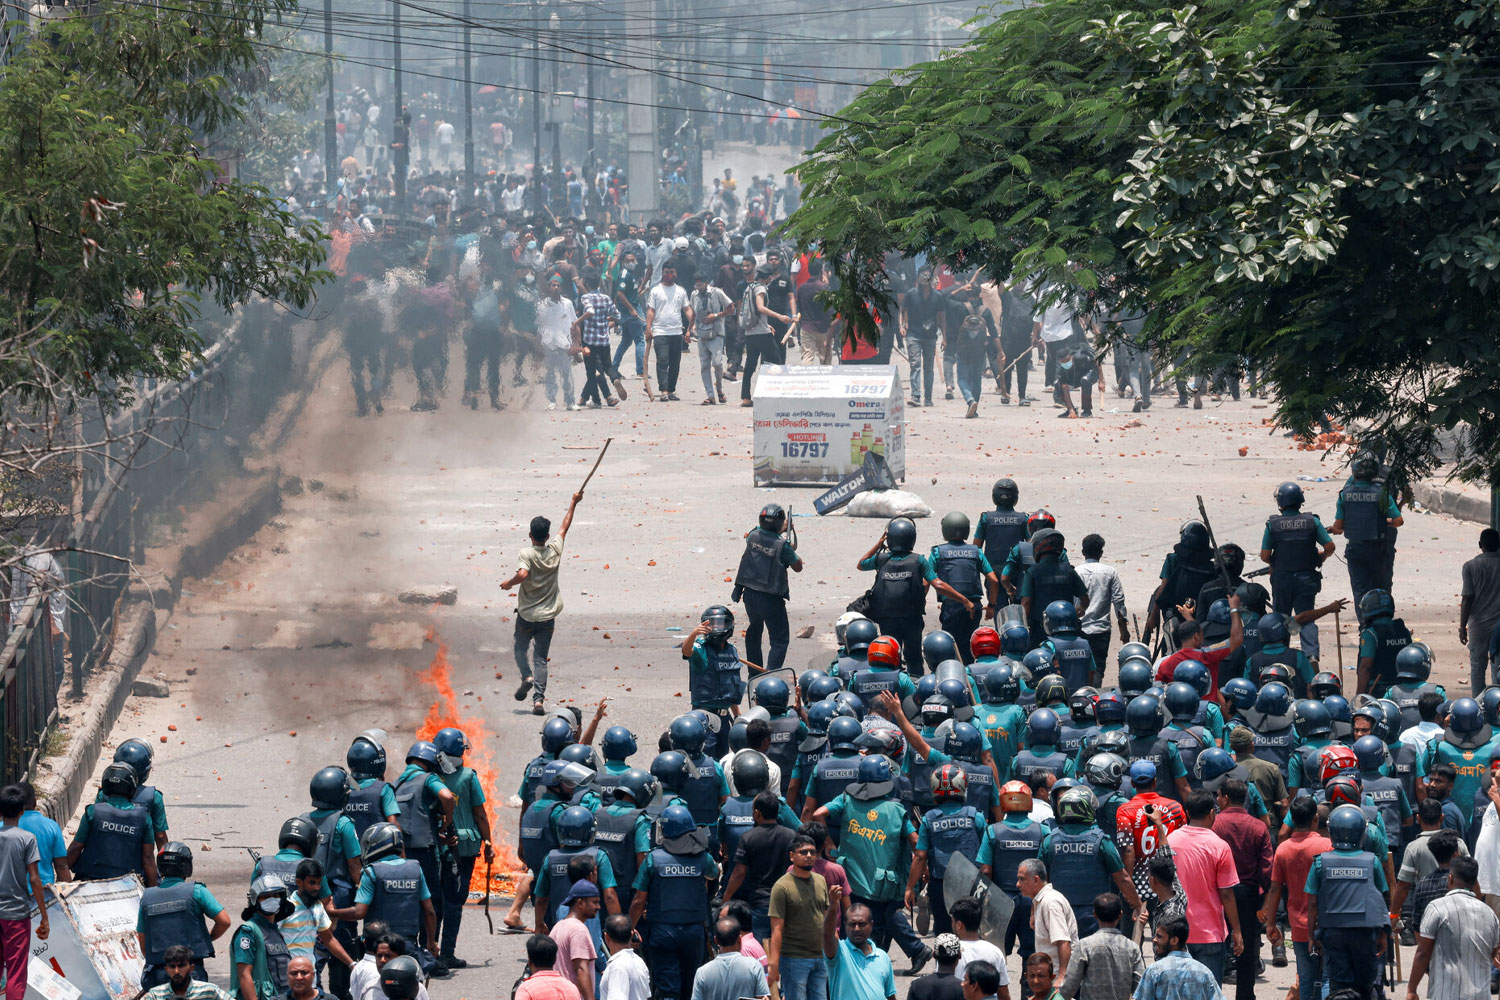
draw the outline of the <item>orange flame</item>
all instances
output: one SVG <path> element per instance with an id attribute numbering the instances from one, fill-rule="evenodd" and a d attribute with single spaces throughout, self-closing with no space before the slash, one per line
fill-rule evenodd
<path id="1" fill-rule="evenodd" d="M 461 709 L 452 685 L 452 671 L 446 644 L 437 638 L 435 628 L 430 627 L 424 640 L 438 645 L 432 661 L 421 680 L 435 690 L 436 697 L 416 735 L 419 740 L 430 740 L 441 728 L 454 727 L 463 730 L 471 745 L 464 762 L 475 771 L 485 795 L 495 855 L 493 879 L 487 884 L 485 867 L 482 856 L 476 864 L 470 884 L 471 899 L 480 898 L 487 891 L 496 895 L 510 895 L 516 880 L 526 870 L 515 850 L 504 837 L 498 818 L 499 793 L 492 746 L 493 736 L 484 720 Z"/>

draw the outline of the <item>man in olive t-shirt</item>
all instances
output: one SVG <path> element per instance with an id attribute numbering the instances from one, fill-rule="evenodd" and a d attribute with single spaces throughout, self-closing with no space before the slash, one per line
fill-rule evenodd
<path id="1" fill-rule="evenodd" d="M 514 698 L 521 702 L 530 691 L 533 696 L 533 714 L 542 716 L 548 673 L 548 657 L 556 617 L 562 609 L 558 578 L 564 541 L 583 492 L 575 493 L 555 538 L 550 538 L 551 521 L 541 516 L 534 517 L 530 524 L 530 544 L 521 550 L 517 572 L 501 584 L 502 589 L 509 590 L 519 584 L 514 636 L 514 654 L 522 679 Z M 530 647 L 535 644 L 535 666 L 530 663 Z"/>
<path id="2" fill-rule="evenodd" d="M 791 869 L 772 886 L 769 905 L 771 935 L 768 943 L 768 979 L 774 991 L 782 980 L 781 995 L 788 1000 L 812 1000 L 826 995 L 827 968 L 822 951 L 823 922 L 829 906 L 828 884 L 824 878 L 813 871 L 819 856 L 817 846 L 810 837 L 799 835 L 792 841 L 789 851 Z"/>

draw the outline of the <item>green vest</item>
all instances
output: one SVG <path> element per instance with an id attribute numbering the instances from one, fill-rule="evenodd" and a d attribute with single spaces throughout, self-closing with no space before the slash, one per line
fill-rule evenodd
<path id="1" fill-rule="evenodd" d="M 906 827 L 906 810 L 899 801 L 888 798 L 864 802 L 846 796 L 839 848 L 853 895 L 879 901 L 899 899 L 903 893 L 910 864 L 910 846 L 902 835 Z"/>
<path id="2" fill-rule="evenodd" d="M 457 836 L 456 855 L 461 858 L 477 857 L 481 852 L 482 838 L 473 818 L 474 801 L 471 790 L 478 777 L 471 768 L 464 765 L 451 774 L 440 775 L 441 779 L 457 799 L 453 814 L 453 823 Z"/>
<path id="3" fill-rule="evenodd" d="M 256 944 L 254 959 L 252 966 L 252 976 L 257 992 L 256 1000 L 277 1000 L 281 992 L 270 974 L 264 933 L 253 917 L 252 919 L 244 922 L 235 933 L 248 932 L 254 937 Z M 250 1000 L 241 996 L 239 989 L 238 976 L 233 974 L 233 966 L 231 966 L 231 981 L 229 995 L 236 1000 Z"/>

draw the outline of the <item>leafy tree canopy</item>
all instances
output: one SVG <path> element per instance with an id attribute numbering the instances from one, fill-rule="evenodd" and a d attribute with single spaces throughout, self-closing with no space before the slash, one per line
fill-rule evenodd
<path id="1" fill-rule="evenodd" d="M 1459 476 L 1500 486 L 1500 342 L 1494 320 L 1500 250 L 1500 0 L 1434 3 L 1429 0 L 1212 0 L 1172 9 L 1130 0 L 1047 0 L 1039 5 L 1004 11 L 978 28 L 971 46 L 872 86 L 834 120 L 802 169 L 806 200 L 789 224 L 796 239 L 821 244 L 842 283 L 834 302 L 866 334 L 875 332 L 867 309 L 889 303 L 878 263 L 885 252 L 927 252 L 952 263 L 976 264 L 1083 309 L 1150 310 L 1144 337 L 1163 359 L 1187 348 L 1190 368 L 1205 372 L 1243 356 L 1263 366 L 1277 387 L 1280 422 L 1306 432 L 1323 416 L 1364 428 L 1364 439 L 1386 447 L 1399 484 L 1453 458 Z"/>

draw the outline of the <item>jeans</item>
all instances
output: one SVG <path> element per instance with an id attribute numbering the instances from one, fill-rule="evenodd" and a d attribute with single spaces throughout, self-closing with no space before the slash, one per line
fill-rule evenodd
<path id="1" fill-rule="evenodd" d="M 746 656 L 751 662 L 757 663 L 772 671 L 782 668 L 789 645 L 790 634 L 785 598 L 746 588 L 743 592 L 743 600 L 748 620 L 745 634 Z M 763 629 L 769 633 L 769 659 L 761 659 L 762 648 L 761 641 Z"/>
<path id="2" fill-rule="evenodd" d="M 769 943 L 771 935 L 771 928 L 768 908 L 755 907 L 751 909 L 752 931 L 756 939 Z"/>
<path id="3" fill-rule="evenodd" d="M 586 403 L 597 401 L 602 402 L 613 397 L 610 384 L 611 377 L 619 374 L 612 369 L 609 358 L 608 344 L 598 346 L 589 346 L 589 353 L 584 356 L 584 363 L 586 378 L 580 401 Z"/>
<path id="4" fill-rule="evenodd" d="M 674 393 L 679 373 L 681 356 L 683 351 L 683 336 L 675 334 L 654 337 L 652 342 L 656 363 L 658 390 L 663 393 Z"/>
<path id="5" fill-rule="evenodd" d="M 572 372 L 572 357 L 567 349 L 557 349 L 548 347 L 544 351 L 545 366 L 545 393 L 549 403 L 556 404 L 558 400 L 558 385 L 561 385 L 564 406 L 575 406 L 576 400 Z"/>
<path id="6" fill-rule="evenodd" d="M 1272 605 L 1275 612 L 1288 616 L 1311 610 L 1315 604 L 1321 581 L 1321 574 L 1316 571 L 1297 573 L 1272 574 Z M 1318 660 L 1320 651 L 1318 627 L 1314 621 L 1300 626 L 1300 651 L 1311 660 Z"/>
<path id="7" fill-rule="evenodd" d="M 1242 883 L 1233 888 L 1244 946 L 1236 966 L 1236 1000 L 1254 1000 L 1261 941 L 1261 930 L 1256 915 L 1261 899 L 1261 894 L 1258 885 Z"/>
<path id="8" fill-rule="evenodd" d="M 893 939 L 908 958 L 914 960 L 925 952 L 926 946 L 914 931 L 904 912 L 902 899 L 876 901 L 853 895 L 850 902 L 867 905 L 870 909 L 873 917 L 874 928 L 872 936 L 878 948 L 885 951 Z"/>
<path id="9" fill-rule="evenodd" d="M 721 335 L 716 337 L 700 338 L 698 342 L 698 354 L 700 366 L 700 373 L 707 399 L 717 399 L 723 397 L 722 379 L 725 367 L 724 339 Z"/>
<path id="10" fill-rule="evenodd" d="M 751 396 L 753 374 L 759 363 L 763 361 L 770 364 L 784 364 L 785 360 L 784 348 L 773 335 L 759 334 L 745 338 L 746 355 L 741 384 L 741 392 L 742 400 L 749 400 Z"/>
<path id="11" fill-rule="evenodd" d="M 655 989 L 661 1000 L 684 1000 L 691 996 L 695 973 L 705 960 L 705 929 L 703 924 L 682 925 L 653 923 L 647 932 L 646 957 Z"/>
<path id="12" fill-rule="evenodd" d="M 1001 344 L 1006 357 L 1007 368 L 999 378 L 1000 387 L 1002 395 L 1008 395 L 1013 373 L 1018 400 L 1025 397 L 1029 373 L 1032 367 L 1032 351 L 1029 342 Z"/>
<path id="13" fill-rule="evenodd" d="M 937 335 L 919 336 L 908 333 L 906 349 L 911 371 L 910 381 L 912 393 L 912 400 L 923 399 L 927 402 L 931 402 L 936 370 Z"/>
<path id="14" fill-rule="evenodd" d="M 983 358 L 972 360 L 960 360 L 957 365 L 957 384 L 963 399 L 967 403 L 976 403 L 980 398 L 985 366 Z"/>
<path id="15" fill-rule="evenodd" d="M 638 377 L 644 374 L 645 345 L 644 340 L 644 322 L 637 317 L 626 316 L 622 315 L 620 324 L 621 340 L 611 361 L 616 370 L 629 347 L 633 344 L 635 351 L 635 373 Z"/>
<path id="16" fill-rule="evenodd" d="M 468 900 L 469 887 L 477 857 L 457 858 L 450 853 L 448 863 L 444 865 L 441 874 L 442 886 L 442 899 L 441 924 L 439 934 L 441 944 L 440 957 L 445 958 L 453 956 L 463 914 L 463 909 Z"/>
<path id="17" fill-rule="evenodd" d="M 544 701 L 548 677 L 549 653 L 556 619 L 539 622 L 529 621 L 518 614 L 515 619 L 514 642 L 514 654 L 522 679 L 533 680 L 533 702 L 539 704 Z M 534 669 L 530 659 L 530 648 L 534 644 L 535 660 Z"/>
<path id="18" fill-rule="evenodd" d="M 1222 941 L 1214 943 L 1188 943 L 1187 947 L 1190 955 L 1196 960 L 1207 967 L 1218 982 L 1223 983 L 1226 957 L 1228 950 L 1228 941 Z"/>
<path id="19" fill-rule="evenodd" d="M 827 1000 L 827 964 L 824 958 L 794 958 L 782 957 L 779 963 L 780 989 L 783 1000 Z"/>
<path id="20" fill-rule="evenodd" d="M 1319 959 L 1312 957 L 1309 953 L 1309 944 L 1305 942 L 1291 942 L 1297 971 L 1299 1000 L 1321 1000 L 1321 964 Z"/>
<path id="21" fill-rule="evenodd" d="M 486 375 L 490 399 L 496 403 L 499 398 L 499 366 L 501 343 L 501 336 L 498 328 L 487 328 L 471 327 L 465 335 L 465 377 L 464 390 L 466 394 L 477 395 L 481 387 L 481 372 Z"/>

